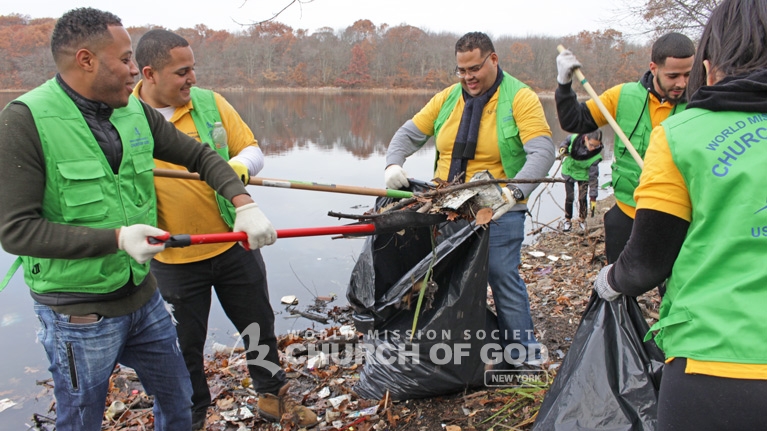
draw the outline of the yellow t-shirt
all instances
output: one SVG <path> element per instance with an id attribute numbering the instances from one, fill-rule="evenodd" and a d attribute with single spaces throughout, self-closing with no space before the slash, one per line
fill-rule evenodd
<path id="1" fill-rule="evenodd" d="M 158 227 L 173 234 L 199 234 L 228 232 L 232 229 L 221 218 L 214 192 L 204 181 L 155 177 L 155 184 L 157 195 Z M 234 108 L 219 94 L 215 92 L 214 97 L 227 135 L 230 159 L 249 146 L 259 146 L 253 133 Z M 195 262 L 211 258 L 220 254 L 237 243 L 215 243 L 179 248 L 168 248 L 154 257 L 161 262 L 172 264 Z M 180 131 L 198 140 L 199 136 L 190 112 L 193 107 L 192 100 L 185 105 L 177 108 L 170 120 Z M 174 169 L 186 171 L 184 167 L 155 159 L 156 169 Z M 141 82 L 135 88 L 133 94 L 138 98 Z"/>
<path id="2" fill-rule="evenodd" d="M 640 177 L 639 185 L 635 191 L 634 198 L 637 203 L 636 209 L 649 209 L 662 212 L 676 216 L 687 221 L 691 221 L 692 207 L 690 196 L 682 175 L 674 163 L 666 136 L 663 127 L 655 127 L 650 138 L 650 144 L 644 157 L 645 165 Z M 689 374 L 700 374 L 730 378 L 767 380 L 767 365 L 757 364 L 745 364 L 696 360 L 688 358 L 685 372 Z M 671 361 L 675 358 L 668 358 L 667 362 Z"/>
<path id="3" fill-rule="evenodd" d="M 481 118 L 477 146 L 474 159 L 468 161 L 466 177 L 468 181 L 476 172 L 487 170 L 496 178 L 506 178 L 501 159 L 497 135 L 496 112 L 500 90 L 496 92 L 486 104 Z M 520 133 L 520 138 L 523 144 L 531 139 L 541 136 L 551 137 L 551 131 L 546 120 L 543 108 L 536 94 L 530 88 L 522 88 L 517 93 L 512 104 L 514 118 Z M 436 148 L 439 154 L 435 178 L 447 180 L 452 156 L 452 151 L 465 104 L 463 98 L 459 97 L 456 106 L 444 123 L 436 140 Z M 421 132 L 430 136 L 434 136 L 434 124 L 444 103 L 447 99 L 453 87 L 449 87 L 434 96 L 412 120 Z"/>

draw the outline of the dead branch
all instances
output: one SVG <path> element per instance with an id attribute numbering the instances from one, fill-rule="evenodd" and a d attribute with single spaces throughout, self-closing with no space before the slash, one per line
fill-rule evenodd
<path id="1" fill-rule="evenodd" d="M 282 9 L 272 15 L 270 18 L 255 22 L 247 23 L 247 24 L 239 22 L 236 20 L 232 20 L 237 24 L 243 26 L 255 26 L 267 23 L 274 20 L 286 10 L 295 4 L 298 4 L 300 9 L 302 4 L 310 3 L 315 0 L 290 0 Z M 248 2 L 245 0 L 240 7 L 241 8 Z"/>
<path id="2" fill-rule="evenodd" d="M 443 196 L 458 191 L 471 188 L 485 186 L 495 184 L 525 184 L 554 183 L 565 182 L 565 180 L 560 178 L 542 178 L 538 179 L 491 179 L 474 181 L 463 183 L 450 185 L 425 192 L 415 193 L 412 198 L 403 199 L 389 209 L 389 211 L 403 208 L 421 199 L 428 199 Z"/>
<path id="3" fill-rule="evenodd" d="M 553 230 L 559 231 L 559 229 L 555 227 L 552 227 L 551 224 L 560 219 L 559 218 L 558 216 L 557 218 L 547 223 L 544 223 L 535 221 L 534 223 L 541 225 L 527 234 L 529 236 L 534 236 L 538 234 L 546 227 L 548 227 Z"/>
<path id="4" fill-rule="evenodd" d="M 290 314 L 295 315 L 299 315 L 302 317 L 325 324 L 328 324 L 328 317 L 316 314 L 295 309 L 296 308 L 289 308 Z"/>

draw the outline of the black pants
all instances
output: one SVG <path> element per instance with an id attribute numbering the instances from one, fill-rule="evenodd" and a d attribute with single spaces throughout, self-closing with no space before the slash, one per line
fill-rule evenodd
<path id="1" fill-rule="evenodd" d="M 621 252 L 625 247 L 631 234 L 634 220 L 623 212 L 616 204 L 605 214 L 604 218 L 605 240 L 605 251 L 608 263 L 611 264 L 616 262 Z"/>
<path id="2" fill-rule="evenodd" d="M 685 431 L 689 430 L 708 431 L 736 430 L 740 431 L 765 429 L 765 415 L 767 411 L 767 380 L 755 380 L 735 379 L 685 373 L 687 358 L 677 358 L 664 366 L 658 404 L 658 431 Z"/>
<path id="3" fill-rule="evenodd" d="M 161 294 L 174 308 L 174 316 L 178 323 L 176 327 L 180 344 L 191 379 L 193 391 L 193 414 L 204 414 L 212 400 L 205 376 L 203 355 L 208 326 L 208 320 L 211 303 L 211 286 L 215 287 L 216 294 L 226 315 L 242 335 L 254 388 L 257 392 L 276 394 L 285 383 L 285 374 L 281 369 L 274 375 L 264 367 L 250 364 L 265 361 L 279 365 L 279 360 L 274 329 L 275 316 L 269 301 L 265 265 L 259 250 L 247 251 L 238 244 L 223 253 L 207 260 L 184 264 L 164 264 L 155 260 L 151 261 L 151 270 L 157 279 Z M 255 327 L 258 331 L 258 345 L 260 349 L 268 348 L 267 354 L 257 352 L 252 340 L 246 334 L 254 334 Z M 250 327 L 253 322 L 259 325 Z"/>
<path id="4" fill-rule="evenodd" d="M 582 221 L 586 219 L 588 210 L 587 201 L 587 196 L 589 188 L 589 181 L 578 181 L 569 176 L 564 176 L 566 181 L 565 184 L 566 197 L 565 202 L 565 218 L 569 220 L 573 217 L 574 194 L 575 185 L 577 182 L 578 188 L 578 196 L 579 216 Z"/>

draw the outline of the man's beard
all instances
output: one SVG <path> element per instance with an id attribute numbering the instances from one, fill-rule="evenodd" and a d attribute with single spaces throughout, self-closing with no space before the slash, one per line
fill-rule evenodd
<path id="1" fill-rule="evenodd" d="M 656 82 L 658 87 L 663 93 L 666 101 L 667 101 L 673 105 L 675 105 L 685 100 L 686 92 L 685 88 L 678 97 L 674 98 L 670 96 L 670 91 L 678 89 L 676 87 L 669 89 L 663 86 L 661 80 L 657 77 L 655 77 Z"/>

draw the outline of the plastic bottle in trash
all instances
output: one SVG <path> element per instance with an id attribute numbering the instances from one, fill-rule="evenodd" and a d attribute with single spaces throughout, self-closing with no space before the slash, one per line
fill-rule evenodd
<path id="1" fill-rule="evenodd" d="M 228 147 L 227 146 L 227 133 L 223 126 L 221 122 L 216 122 L 213 129 L 212 133 L 212 137 L 216 150 Z"/>

